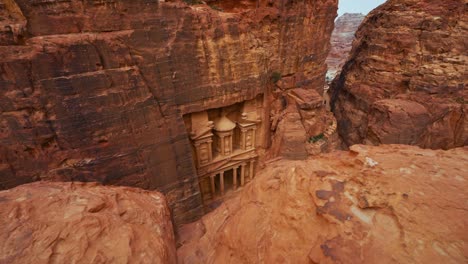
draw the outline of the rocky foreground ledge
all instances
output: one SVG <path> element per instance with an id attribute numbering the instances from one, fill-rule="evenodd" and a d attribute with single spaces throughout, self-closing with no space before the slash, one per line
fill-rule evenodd
<path id="1" fill-rule="evenodd" d="M 177 255 L 170 214 L 162 194 L 131 188 L 103 186 L 91 183 L 63 183 L 41 182 L 20 186 L 0 193 L 0 263 L 267 263 L 465 263 L 468 255 L 467 243 L 468 209 L 468 175 L 466 167 L 468 163 L 468 147 L 445 151 L 427 150 L 405 145 L 387 145 L 375 146 L 353 145 L 350 151 L 339 151 L 301 161 L 281 160 L 270 163 L 237 195 L 197 222 L 183 226 L 179 231 Z"/>
<path id="2" fill-rule="evenodd" d="M 398 145 L 385 145 L 377 147 L 360 145 L 353 145 L 350 152 L 336 152 L 304 161 L 281 161 L 271 164 L 256 177 L 240 194 L 200 220 L 183 228 L 178 255 L 179 263 L 465 263 L 468 255 L 466 244 L 468 239 L 468 181 L 467 167 L 462 164 L 468 164 L 468 148 L 460 148 L 447 151 L 424 150 L 417 147 Z"/>
<path id="3" fill-rule="evenodd" d="M 38 182 L 17 187 L 0 193 L 0 263 L 176 263 L 176 254 L 174 238 L 170 215 L 164 196 L 159 193 L 124 187 L 106 187 L 91 183 L 64 183 Z"/>

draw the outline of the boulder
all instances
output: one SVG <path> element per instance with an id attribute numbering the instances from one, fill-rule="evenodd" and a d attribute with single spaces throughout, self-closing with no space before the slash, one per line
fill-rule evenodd
<path id="1" fill-rule="evenodd" d="M 0 192 L 0 263 L 176 263 L 176 256 L 174 236 L 170 212 L 163 194 L 127 187 L 107 187 L 92 183 L 66 183 L 36 182 Z"/>

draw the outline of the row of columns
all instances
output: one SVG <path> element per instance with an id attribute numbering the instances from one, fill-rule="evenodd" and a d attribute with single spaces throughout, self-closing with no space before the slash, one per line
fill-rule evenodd
<path id="1" fill-rule="evenodd" d="M 244 163 L 239 166 L 232 167 L 233 171 L 233 186 L 235 191 L 237 188 L 237 171 L 240 166 L 241 170 L 240 185 L 244 187 L 246 167 L 247 165 L 248 164 Z M 212 197 L 214 197 L 216 192 L 215 185 L 215 175 L 220 174 L 219 180 L 220 186 L 220 191 L 221 195 L 224 195 L 224 172 L 226 171 L 221 171 L 221 172 L 211 175 L 210 178 L 211 191 Z M 249 161 L 249 180 L 252 180 L 253 176 L 254 166 L 254 160 Z"/>

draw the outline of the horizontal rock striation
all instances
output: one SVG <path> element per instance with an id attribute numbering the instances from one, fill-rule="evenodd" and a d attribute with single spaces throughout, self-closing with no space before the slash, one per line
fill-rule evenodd
<path id="1" fill-rule="evenodd" d="M 1 0 L 9 9 L 0 14 L 18 14 L 0 22 L 21 25 L 8 37 L 0 36 L 0 107 L 0 189 L 10 188 L 20 184 L 43 179 L 65 181 L 96 181 L 106 184 L 133 186 L 151 190 L 156 189 L 166 193 L 176 224 L 193 220 L 202 214 L 201 200 L 189 138 L 183 120 L 183 114 L 235 104 L 267 93 L 272 72 L 277 72 L 291 80 L 294 88 L 314 89 L 321 93 L 326 69 L 324 62 L 329 49 L 329 40 L 337 7 L 337 0 L 292 2 L 276 1 L 259 1 L 257 5 L 241 5 L 233 10 L 219 11 L 207 5 L 190 5 L 180 2 L 161 2 L 153 0 L 33 1 L 19 0 Z M 266 148 L 269 139 L 265 138 L 261 141 Z M 269 113 L 266 108 L 266 121 Z"/>
<path id="2" fill-rule="evenodd" d="M 355 37 L 355 33 L 358 29 L 365 16 L 360 13 L 346 13 L 336 19 L 335 26 L 331 38 L 331 49 L 327 57 L 326 62 L 328 69 L 327 78 L 333 79 L 340 70 L 346 61 L 350 52 L 352 47 L 352 43 Z"/>
<path id="3" fill-rule="evenodd" d="M 468 223 L 468 208 L 467 201 L 468 175 L 461 164 L 468 164 L 468 148 L 457 148 L 446 151 L 425 149 L 403 145 L 384 145 L 378 146 L 354 145 L 349 152 L 335 152 L 302 161 L 278 161 L 270 164 L 236 197 L 224 203 L 213 212 L 204 216 L 201 220 L 181 228 L 178 252 L 178 263 L 463 263 L 468 253 L 466 246 L 466 227 Z"/>
<path id="4" fill-rule="evenodd" d="M 38 182 L 20 186 L 13 189 L 0 192 L 0 263 L 176 263 L 176 250 L 170 212 L 163 194 L 127 187 L 106 187 L 91 183 L 64 183 Z"/>
<path id="5" fill-rule="evenodd" d="M 466 2 L 459 0 L 440 1 L 390 0 L 367 16 L 357 33 L 357 39 L 354 43 L 350 56 L 341 73 L 332 84 L 332 100 L 333 110 L 338 121 L 338 130 L 347 145 L 362 143 L 370 144 L 393 143 L 409 144 L 434 149 L 447 149 L 466 145 L 468 141 L 467 92 L 465 88 L 467 59 L 466 52 L 466 41 L 468 17 L 466 11 Z"/>

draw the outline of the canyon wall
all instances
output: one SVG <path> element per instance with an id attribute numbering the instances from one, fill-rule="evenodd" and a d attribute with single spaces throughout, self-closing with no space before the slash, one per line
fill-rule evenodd
<path id="1" fill-rule="evenodd" d="M 327 57 L 326 62 L 328 69 L 327 78 L 333 79 L 340 70 L 346 61 L 351 50 L 353 41 L 355 36 L 355 33 L 358 29 L 365 16 L 360 13 L 346 13 L 336 19 L 335 23 L 335 27 L 332 34 L 331 39 L 331 49 Z"/>
<path id="2" fill-rule="evenodd" d="M 93 183 L 65 183 L 35 182 L 0 192 L 0 263 L 176 263 L 176 248 L 170 212 L 163 194 L 128 187 L 106 187 Z"/>
<path id="3" fill-rule="evenodd" d="M 379 146 L 353 145 L 350 152 L 338 151 L 301 161 L 282 160 L 271 163 L 236 197 L 226 202 L 197 222 L 181 227 L 178 254 L 178 263 L 461 263 L 466 262 L 468 251 L 466 246 L 468 218 L 467 191 L 468 185 L 466 169 L 460 165 L 468 163 L 468 148 L 457 148 L 446 151 L 425 149 L 404 145 L 383 145 Z"/>
<path id="4" fill-rule="evenodd" d="M 234 1 L 220 1 L 222 10 L 202 4 L 190 6 L 182 2 L 160 2 L 156 0 L 94 0 L 90 1 L 0 0 L 1 25 L 0 50 L 0 189 L 12 188 L 17 185 L 39 180 L 72 181 L 97 181 L 104 184 L 132 186 L 151 190 L 156 189 L 165 192 L 176 223 L 191 221 L 203 214 L 202 205 L 190 141 L 183 119 L 184 114 L 225 106 L 262 96 L 268 99 L 272 73 L 278 73 L 286 85 L 284 89 L 301 88 L 322 92 L 326 67 L 324 62 L 329 50 L 329 41 L 337 8 L 337 0 L 277 1 L 244 1 L 237 6 Z M 269 131 L 269 108 L 265 107 L 263 126 Z M 260 147 L 269 147 L 270 139 L 268 133 L 259 142 Z"/>
<path id="5" fill-rule="evenodd" d="M 466 42 L 468 18 L 465 1 L 459 0 L 438 1 L 432 0 L 389 0 L 367 16 L 357 33 L 350 56 L 343 68 L 340 76 L 335 79 L 332 85 L 332 107 L 338 122 L 338 131 L 347 145 L 359 143 L 373 144 L 388 143 L 396 143 L 416 145 L 426 148 L 445 149 L 461 146 L 468 144 L 468 130 L 467 103 L 468 93 L 465 87 L 468 58 L 466 52 Z"/>

